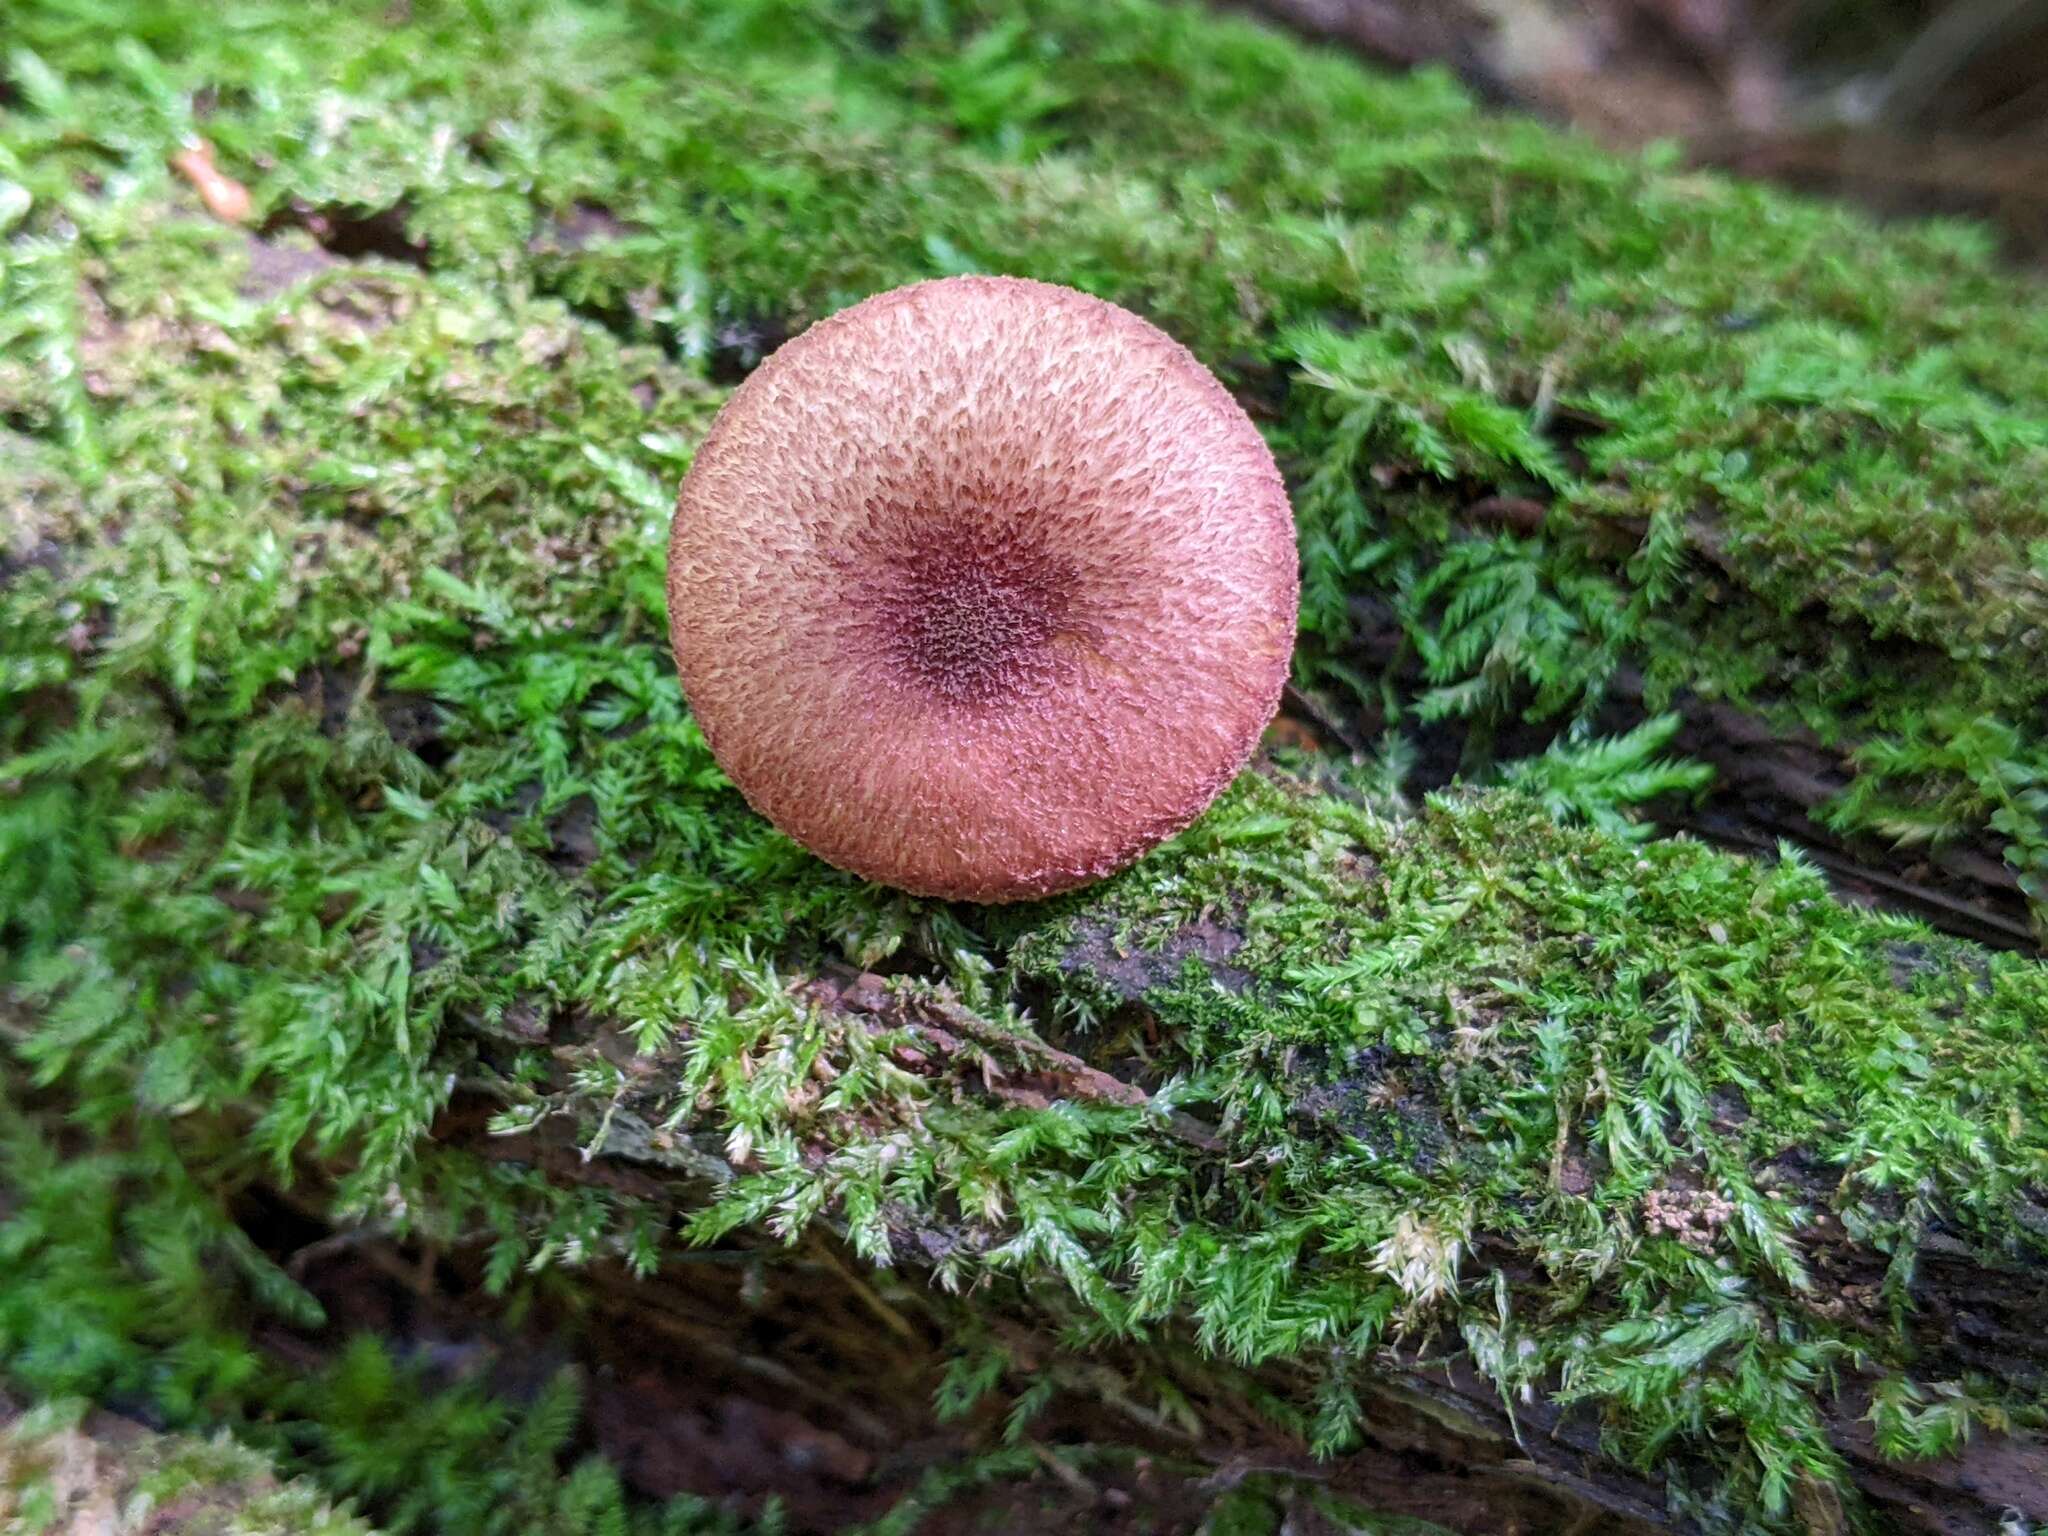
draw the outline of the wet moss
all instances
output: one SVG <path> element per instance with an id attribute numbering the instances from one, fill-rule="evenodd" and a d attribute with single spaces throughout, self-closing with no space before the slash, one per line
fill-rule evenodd
<path id="1" fill-rule="evenodd" d="M 17 6 L 0 150 L 0 1028 L 13 1069 L 0 1092 L 0 1369 L 38 1393 L 138 1394 L 180 1424 L 237 1420 L 271 1399 L 245 1307 L 308 1323 L 319 1308 L 236 1224 L 232 1192 L 318 1166 L 337 1217 L 484 1243 L 494 1288 L 605 1259 L 657 1271 L 673 1238 L 830 1221 L 879 1263 L 944 1216 L 939 1278 L 1053 1278 L 1111 1335 L 1186 1328 L 1220 1358 L 1328 1361 L 1320 1443 L 1345 1444 L 1349 1378 L 1395 1335 L 1452 1337 L 1510 1393 L 1536 1385 L 1589 1405 L 1619 1448 L 1650 1463 L 1679 1444 L 1768 1513 L 1841 1467 L 1820 1426 L 1828 1383 L 1851 1372 L 1878 1394 L 1882 1444 L 1915 1455 L 2041 1403 L 1919 1352 L 1910 1280 L 1929 1232 L 1988 1257 L 2040 1253 L 2045 973 L 1836 905 L 1798 856 L 1751 864 L 1681 841 L 1639 842 L 1618 812 L 1655 749 L 1487 766 L 1545 796 L 1462 792 L 1406 808 L 1398 758 L 1252 774 L 1191 831 L 1098 892 L 1006 913 L 907 900 L 824 868 L 746 811 L 690 722 L 662 645 L 661 547 L 675 483 L 728 386 L 780 336 L 879 287 L 951 270 L 1001 269 L 1074 283 L 1144 310 L 1186 340 L 1257 408 L 1288 465 L 1303 525 L 1303 685 L 1390 721 L 1588 721 L 1626 668 L 1654 708 L 1690 693 L 1732 700 L 1858 754 L 1835 816 L 1894 836 L 1989 838 L 2028 881 L 2043 857 L 2048 305 L 1964 227 L 1874 228 L 1851 214 L 1633 159 L 1476 110 L 1441 78 L 1389 80 L 1238 22 L 1140 3 L 890 7 L 890 48 L 839 8 L 789 5 L 236 7 Z M 640 1147 L 689 1194 L 554 1183 L 432 1136 L 457 1091 L 489 1100 L 499 1134 L 568 1122 L 589 1148 Z M 254 192 L 256 228 L 214 223 L 164 161 L 193 132 Z M 1873 1313 L 1841 1313 L 1808 1271 L 1807 1246 L 1831 1220 L 1886 1277 Z M 1474 527 L 1467 509 L 1492 495 L 1536 505 L 1530 528 Z M 871 1008 L 813 985 L 850 968 L 894 977 Z M 1393 615 L 1394 660 L 1360 651 L 1364 599 Z"/>

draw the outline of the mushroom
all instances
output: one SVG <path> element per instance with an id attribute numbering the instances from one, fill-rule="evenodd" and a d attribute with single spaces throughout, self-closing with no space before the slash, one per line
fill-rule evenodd
<path id="1" fill-rule="evenodd" d="M 673 525 L 668 573 L 671 637 L 685 695 L 717 760 L 755 810 L 831 864 L 917 894 L 990 902 L 1039 897 L 1110 874 L 1188 824 L 1244 765 L 1275 710 L 1289 668 L 1298 596 L 1294 527 L 1284 486 L 1265 442 L 1226 390 L 1187 350 L 1141 317 L 1077 291 L 1012 277 L 962 277 L 919 283 L 873 297 L 816 325 L 772 354 L 726 404 L 685 477 Z"/>

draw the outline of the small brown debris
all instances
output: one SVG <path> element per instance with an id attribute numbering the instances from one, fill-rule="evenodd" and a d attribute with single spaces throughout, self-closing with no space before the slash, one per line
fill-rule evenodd
<path id="1" fill-rule="evenodd" d="M 168 160 L 171 168 L 191 183 L 209 212 L 223 223 L 246 224 L 252 212 L 253 202 L 247 187 L 219 170 L 213 162 L 214 149 L 207 140 L 198 139 L 189 142 Z"/>
<path id="2" fill-rule="evenodd" d="M 1734 1207 L 1727 1199 L 1711 1191 L 1661 1188 L 1649 1191 L 1645 1196 L 1643 1210 L 1646 1226 L 1651 1234 L 1669 1236 L 1700 1252 L 1712 1252 L 1722 1228 L 1734 1214 Z"/>
<path id="3" fill-rule="evenodd" d="M 1319 753 L 1322 749 L 1321 739 L 1310 726 L 1287 715 L 1278 715 L 1267 728 L 1265 742 L 1269 748 L 1290 749 L 1309 754 Z"/>
<path id="4" fill-rule="evenodd" d="M 1532 536 L 1542 530 L 1547 512 L 1546 504 L 1528 497 L 1505 495 L 1492 495 L 1471 503 L 1465 510 L 1466 516 L 1475 521 L 1494 525 L 1524 536 Z"/>

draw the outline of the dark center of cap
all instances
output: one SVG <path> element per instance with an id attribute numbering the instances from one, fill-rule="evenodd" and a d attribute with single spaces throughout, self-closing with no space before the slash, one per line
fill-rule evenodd
<path id="1" fill-rule="evenodd" d="M 1065 670 L 1057 641 L 1071 619 L 1076 578 L 1072 564 L 1053 555 L 1027 534 L 999 527 L 957 525 L 927 530 L 922 538 L 890 549 L 867 570 L 863 598 L 869 621 L 865 626 L 888 669 L 903 682 L 954 705 L 987 706 L 1034 693 L 1056 682 Z"/>

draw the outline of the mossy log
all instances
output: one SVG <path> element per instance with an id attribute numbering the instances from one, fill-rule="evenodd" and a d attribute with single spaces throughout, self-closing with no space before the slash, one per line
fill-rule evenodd
<path id="1" fill-rule="evenodd" d="M 942 1367 L 975 1338 L 991 1356 L 982 1385 L 1004 1409 L 1046 1381 L 1058 1437 L 1141 1447 L 1168 1462 L 1289 1472 L 1388 1510 L 1471 1530 L 1696 1530 L 1730 1513 L 1707 1459 L 1753 1433 L 1811 1462 L 1787 1481 L 1793 1528 L 1995 1531 L 2010 1510 L 2041 1519 L 2048 1446 L 2027 1430 L 2048 1366 L 2037 1322 L 2048 1302 L 2040 1186 L 1993 1197 L 1959 1170 L 1924 1164 L 1908 1193 L 1871 1186 L 1842 1138 L 1876 1149 L 1867 1127 L 1990 1087 L 1979 1048 L 2038 1056 L 2041 997 L 2006 993 L 1999 973 L 2031 969 L 1833 906 L 1810 871 L 1751 867 L 1684 844 L 1641 850 L 1564 832 L 1512 802 L 1447 802 L 1398 830 L 1296 789 L 1240 790 L 1204 858 L 1067 909 L 1015 939 L 1011 996 L 974 1010 L 925 983 L 844 969 L 791 984 L 803 1011 L 744 1050 L 747 1101 L 773 1115 L 780 1155 L 661 1133 L 684 1060 L 644 1056 L 605 1028 L 557 1056 L 606 1055 L 626 1073 L 624 1095 L 489 1141 L 481 1107 L 443 1124 L 448 1144 L 691 1209 L 779 1211 L 839 1176 L 870 1224 L 862 1239 L 835 1218 L 788 1256 L 750 1239 L 657 1280 L 600 1282 L 603 1334 L 627 1383 L 711 1369 L 726 1391 L 798 1414 L 864 1473 L 903 1478 L 902 1445 L 944 1462 L 967 1448 L 931 1416 Z M 1066 1285 L 985 1275 L 956 1299 L 931 1281 L 1032 1240 L 1011 1221 L 977 1220 L 957 1186 L 944 1204 L 851 1193 L 880 1146 L 915 1160 L 924 1128 L 945 1142 L 982 1120 L 991 1143 L 1048 1138 L 1046 1175 L 1063 1191 L 1121 1160 L 1142 1166 L 1105 1206 L 1076 1202 L 1042 1219 L 1076 1246 Z M 919 1081 L 906 1100 L 833 1111 L 829 1089 L 878 1047 Z M 1900 1459 L 1902 1430 L 1945 1402 L 1989 1417 L 1940 1456 Z M 1746 1039 L 1671 1058 L 1693 959 L 1713 976 L 1696 1029 L 1731 1026 Z M 1333 1010 L 1402 1014 L 1413 1039 L 1324 1034 Z M 1318 1393 L 1355 1393 L 1355 1411 L 1313 1458 Z M 1241 845 L 1307 846 L 1319 857 L 1260 875 Z M 1368 1221 L 1374 1206 L 1431 1210 L 1433 1194 L 1464 1208 L 1459 1219 Z M 1566 1038 L 1560 1020 L 1584 1010 L 1618 1031 Z M 1088 1234 L 1106 1227 L 1124 1263 L 1100 1270 Z M 1018 998 L 1041 1001 L 1053 1029 L 1016 1024 Z M 1548 1050 L 1580 1061 L 1548 1081 L 1534 1059 Z M 1636 1137 L 1679 1154 L 1650 1175 Z M 1434 1307 L 1454 1290 L 1473 1300 L 1453 1323 Z M 1660 1069 L 1677 1073 L 1647 1116 L 1642 1103 Z M 1633 1437 L 1684 1453 L 1631 1460 Z M 1933 1071 L 1891 1062 L 1908 1037 Z M 662 1427 L 647 1424 L 641 1452 L 662 1457 Z M 1479 962 L 1440 970 L 1440 946 Z M 1516 1098 L 1542 1106 L 1517 1126 Z"/>
<path id="2" fill-rule="evenodd" d="M 2036 941 L 2048 868 L 2048 302 L 1962 227 L 1892 228 L 1482 114 L 1441 78 L 1388 81 L 1240 22 L 1133 0 L 1083 4 L 320 7 L 71 0 L 10 7 L 0 164 L 0 1374 L 24 1395 L 92 1398 L 177 1427 L 233 1427 L 400 1528 L 562 1523 L 559 1480 L 593 1529 L 737 1530 L 716 1508 L 652 1515 L 616 1489 L 780 1497 L 801 1529 L 987 1515 L 1211 1529 L 1365 1528 L 1373 1504 L 1471 1529 L 1982 1530 L 2041 1511 L 2048 988 Z M 747 811 L 689 719 L 662 643 L 661 552 L 676 481 L 729 386 L 793 329 L 879 287 L 978 266 L 1075 283 L 1145 311 L 1223 374 L 1275 442 L 1302 525 L 1304 624 L 1292 698 L 1265 761 L 1183 836 L 1101 888 L 1046 906 L 997 910 L 909 900 L 825 868 Z M 504 1401 L 546 1405 L 516 1474 L 481 1464 Z M 436 1388 L 414 1405 L 351 1336 L 382 1337 Z M 579 1377 L 585 1428 L 532 1378 Z M 1760 858 L 1648 834 L 1691 824 Z"/>

